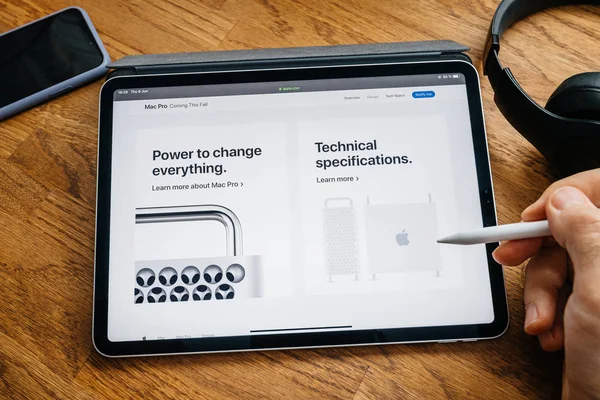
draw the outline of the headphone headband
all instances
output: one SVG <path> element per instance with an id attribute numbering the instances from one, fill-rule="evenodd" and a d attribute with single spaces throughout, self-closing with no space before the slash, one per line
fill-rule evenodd
<path id="1" fill-rule="evenodd" d="M 493 49 L 499 54 L 500 48 L 500 39 L 505 31 L 515 23 L 529 16 L 546 9 L 556 7 L 570 5 L 600 5 L 600 0 L 584 0 L 580 1 L 564 0 L 503 0 L 499 5 L 492 19 L 483 57 L 484 63 L 484 74 L 488 75 L 488 67 L 490 62 L 490 58 Z M 501 65 L 498 59 L 498 64 Z"/>
<path id="2" fill-rule="evenodd" d="M 600 121 L 572 119 L 553 114 L 535 102 L 521 87 L 509 69 L 503 67 L 499 59 L 500 39 L 503 33 L 516 22 L 535 13 L 551 7 L 570 5 L 600 5 L 600 0 L 575 1 L 561 0 L 503 0 L 498 7 L 492 21 L 483 56 L 483 64 L 484 73 L 488 77 L 495 94 L 494 99 L 499 109 L 512 126 L 540 151 L 551 164 L 557 165 L 562 174 L 573 173 L 577 169 L 581 170 L 583 166 L 567 165 L 557 157 L 557 149 L 564 144 L 566 134 L 571 139 L 579 140 L 593 136 L 597 137 L 600 130 Z"/>
<path id="3" fill-rule="evenodd" d="M 540 11 L 550 8 L 569 5 L 595 5 L 600 4 L 599 0 L 585 0 L 581 1 L 563 0 L 504 0 L 499 5 L 494 15 L 491 25 L 491 31 L 492 35 L 496 35 L 499 39 L 505 31 L 516 22 Z"/>

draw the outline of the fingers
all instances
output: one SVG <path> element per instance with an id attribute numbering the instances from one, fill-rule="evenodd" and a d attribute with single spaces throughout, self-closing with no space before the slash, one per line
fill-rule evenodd
<path id="1" fill-rule="evenodd" d="M 538 339 L 541 346 L 545 351 L 557 351 L 563 348 L 565 340 L 564 327 L 564 312 L 567 295 L 565 290 L 563 289 L 559 291 L 558 302 L 554 322 L 549 332 L 545 332 L 538 336 Z"/>
<path id="2" fill-rule="evenodd" d="M 538 337 L 539 342 L 541 347 L 546 351 L 551 352 L 561 350 L 564 346 L 564 330 L 562 317 L 557 318 L 557 322 L 552 326 L 551 330 L 540 335 Z"/>
<path id="3" fill-rule="evenodd" d="M 552 333 L 555 322 L 559 291 L 565 283 L 567 270 L 567 256 L 565 250 L 559 247 L 544 247 L 531 260 L 527 266 L 526 273 L 524 301 L 526 310 L 525 325 L 525 331 L 531 335 L 541 335 L 547 333 Z"/>
<path id="4" fill-rule="evenodd" d="M 566 248 L 571 258 L 574 270 L 575 281 L 574 286 L 581 286 L 587 288 L 585 290 L 595 293 L 600 285 L 600 210 L 578 189 L 571 187 L 564 187 L 551 194 L 546 209 L 552 234 L 559 245 Z"/>
<path id="5" fill-rule="evenodd" d="M 501 265 L 510 266 L 516 266 L 521 264 L 534 255 L 539 250 L 542 245 L 542 238 L 533 238 L 531 239 L 515 240 L 504 242 L 492 253 L 493 258 Z"/>
<path id="6" fill-rule="evenodd" d="M 576 174 L 555 182 L 547 188 L 539 199 L 523 211 L 522 216 L 522 221 L 532 221 L 546 219 L 546 213 L 545 206 L 550 195 L 560 188 L 567 186 L 572 186 L 578 188 L 586 194 L 596 206 L 600 207 L 600 169 L 596 169 Z"/>
<path id="7" fill-rule="evenodd" d="M 509 266 L 516 266 L 521 264 L 531 257 L 542 247 L 550 247 L 558 245 L 552 237 L 546 237 L 544 238 L 534 238 L 518 240 L 514 240 L 503 242 L 492 254 L 495 260 L 502 265 Z"/>
<path id="8" fill-rule="evenodd" d="M 542 195 L 539 199 L 523 211 L 522 216 L 522 221 L 532 221 L 541 220 L 547 218 L 546 211 L 546 206 L 551 195 L 560 188 L 572 186 L 578 188 L 588 196 L 592 204 L 600 207 L 600 168 L 594 170 L 586 171 L 569 177 L 553 183 Z M 505 242 L 497 248 L 493 255 L 497 262 L 501 264 L 510 266 L 519 265 L 530 257 L 538 250 L 541 245 L 538 239 L 530 239 L 526 240 Z"/>
<path id="9" fill-rule="evenodd" d="M 522 212 L 521 217 L 522 221 L 535 221 L 542 220 L 546 219 L 545 209 L 545 205 L 548 197 L 544 193 L 541 197 L 529 206 Z"/>

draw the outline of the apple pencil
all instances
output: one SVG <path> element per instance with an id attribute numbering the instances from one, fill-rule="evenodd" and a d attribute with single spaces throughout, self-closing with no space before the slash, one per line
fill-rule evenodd
<path id="1" fill-rule="evenodd" d="M 508 240 L 513 240 L 540 237 L 551 236 L 549 225 L 547 220 L 541 221 L 525 222 L 481 228 L 466 232 L 462 232 L 441 238 L 437 241 L 438 243 L 467 245 L 496 242 Z"/>

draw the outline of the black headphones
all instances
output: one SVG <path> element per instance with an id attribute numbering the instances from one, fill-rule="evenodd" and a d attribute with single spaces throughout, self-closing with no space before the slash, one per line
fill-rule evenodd
<path id="1" fill-rule="evenodd" d="M 547 103 L 545 108 L 536 103 L 520 86 L 508 68 L 503 68 L 499 60 L 500 40 L 503 33 L 514 23 L 537 12 L 551 7 L 576 4 L 600 5 L 600 0 L 577 1 L 557 0 L 503 0 L 496 11 L 492 21 L 484 53 L 484 73 L 488 77 L 495 94 L 494 99 L 499 109 L 512 126 L 534 145 L 562 177 L 586 170 L 600 167 L 600 72 L 591 72 L 579 74 L 566 79 L 553 93 Z"/>

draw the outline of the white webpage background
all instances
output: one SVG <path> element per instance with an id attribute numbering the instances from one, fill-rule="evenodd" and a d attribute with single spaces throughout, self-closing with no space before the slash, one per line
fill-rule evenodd
<path id="1" fill-rule="evenodd" d="M 437 209 L 439 235 L 482 226 L 481 214 L 465 86 L 426 87 L 437 92 L 434 99 L 412 99 L 410 92 L 424 88 L 374 89 L 345 91 L 216 97 L 197 99 L 170 99 L 114 102 L 108 338 L 113 341 L 184 337 L 246 335 L 251 330 L 350 325 L 358 329 L 486 323 L 494 320 L 485 246 L 442 246 L 443 269 L 440 277 L 423 273 L 386 274 L 375 282 L 368 280 L 365 241 L 359 238 L 362 270 L 359 282 L 327 282 L 324 266 L 321 209 L 322 199 L 347 195 L 364 198 L 367 193 L 372 204 L 427 201 L 430 192 Z M 136 260 L 214 256 L 224 246 L 218 225 L 199 228 L 197 224 L 181 224 L 181 228 L 135 227 L 135 208 L 219 203 L 233 210 L 243 223 L 244 254 L 264 256 L 265 297 L 236 301 L 133 304 L 134 266 Z M 360 175 L 360 185 L 345 184 L 334 187 L 315 183 L 317 177 L 331 175 L 314 167 L 316 158 L 325 158 L 314 149 L 314 141 L 366 141 L 377 138 L 382 154 L 406 153 L 415 161 L 409 165 L 339 168 L 331 176 Z M 175 151 L 223 146 L 235 148 L 260 147 L 264 153 L 259 157 L 221 160 L 228 171 L 219 177 L 209 175 L 154 177 L 150 171 L 161 163 L 152 162 L 152 150 Z M 152 186 L 184 184 L 216 180 L 245 182 L 242 188 L 188 191 L 152 191 Z M 206 108 L 144 110 L 146 104 L 184 104 L 190 101 L 209 102 Z M 407 93 L 406 97 L 386 100 L 385 93 Z M 379 95 L 376 101 L 362 101 L 367 93 Z M 361 96 L 360 102 L 342 100 L 351 95 Z M 338 159 L 350 153 L 329 153 Z M 163 164 L 187 165 L 189 160 Z M 190 247 L 199 241 L 208 245 Z"/>
<path id="2" fill-rule="evenodd" d="M 446 122 L 444 115 L 430 115 L 427 119 L 417 116 L 362 118 L 358 116 L 351 119 L 342 118 L 325 121 L 302 122 L 298 126 L 298 137 L 302 164 L 311 165 L 315 158 L 339 157 L 339 153 L 316 153 L 315 142 L 334 142 L 349 137 L 365 142 L 377 140 L 378 150 L 360 153 L 365 156 L 405 154 L 410 158 L 411 164 L 339 168 L 318 172 L 313 168 L 304 168 L 301 172 L 301 208 L 303 212 L 303 262 L 307 287 L 312 294 L 341 293 L 349 290 L 361 292 L 436 289 L 462 286 L 464 281 L 459 246 L 441 246 L 443 275 L 439 277 L 430 272 L 384 274 L 374 281 L 366 268 L 362 268 L 360 283 L 352 279 L 344 284 L 333 285 L 320 278 L 319 271 L 325 270 L 324 259 L 309 256 L 325 252 L 323 230 L 314 228 L 321 223 L 324 199 L 346 196 L 352 200 L 357 217 L 361 266 L 368 266 L 365 209 L 367 205 L 367 196 L 370 205 L 425 203 L 429 201 L 429 195 L 436 206 L 438 218 L 438 230 L 447 231 L 457 225 L 457 207 L 451 168 L 440 168 L 440 165 L 451 165 Z M 335 184 L 316 184 L 315 175 L 322 177 L 349 176 L 360 177 L 357 183 L 345 186 L 343 191 Z"/>

